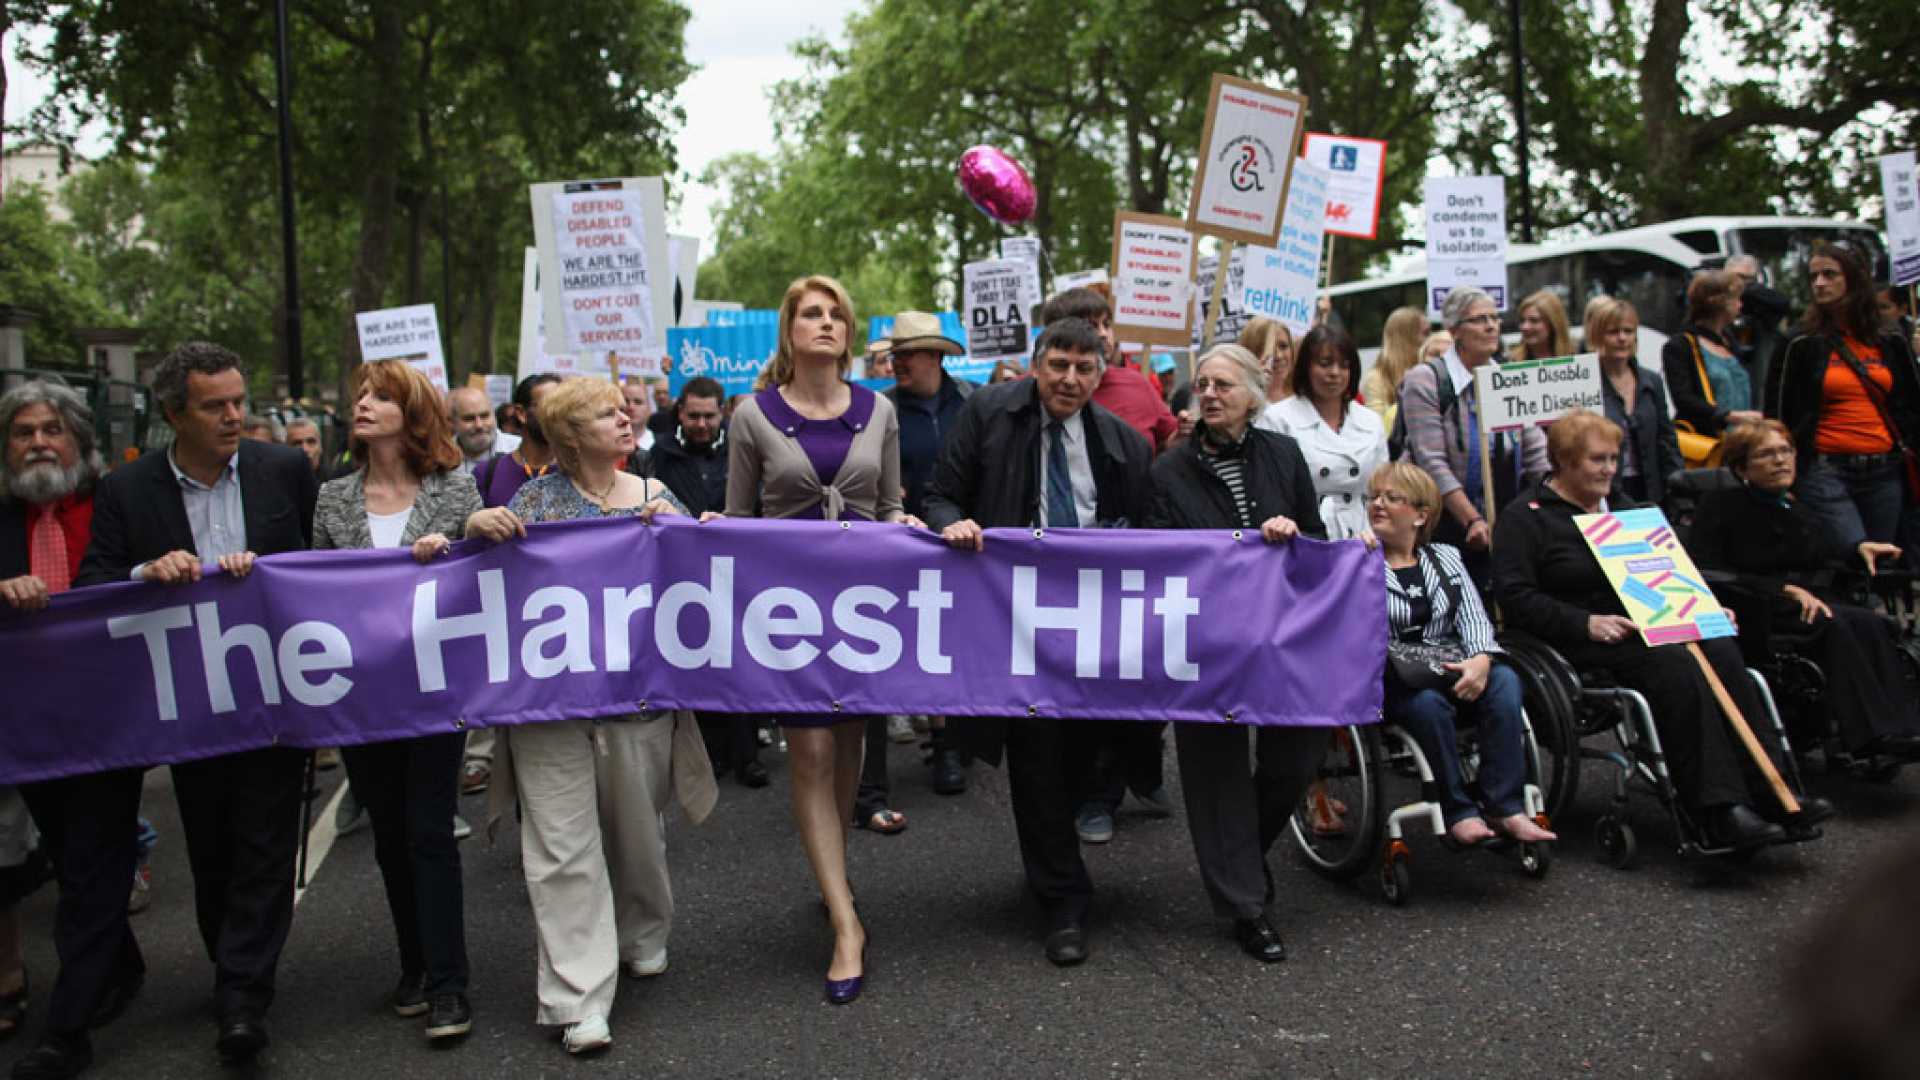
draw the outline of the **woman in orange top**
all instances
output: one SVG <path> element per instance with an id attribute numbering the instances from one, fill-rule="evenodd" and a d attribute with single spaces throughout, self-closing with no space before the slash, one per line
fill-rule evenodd
<path id="1" fill-rule="evenodd" d="M 1768 403 L 1792 432 L 1800 460 L 1806 464 L 1793 490 L 1849 549 L 1867 541 L 1892 544 L 1898 538 L 1903 514 L 1910 505 L 1902 449 L 1920 444 L 1920 385 L 1910 344 L 1898 336 L 1881 332 L 1868 264 L 1860 252 L 1843 244 L 1816 243 L 1807 267 L 1814 297 L 1799 335 L 1788 347 Z"/>

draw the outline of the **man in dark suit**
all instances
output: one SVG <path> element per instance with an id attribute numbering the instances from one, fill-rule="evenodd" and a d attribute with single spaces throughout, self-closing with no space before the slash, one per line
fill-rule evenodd
<path id="1" fill-rule="evenodd" d="M 108 1021 L 122 1009 L 141 985 L 146 967 L 127 920 L 128 887 L 137 862 L 136 825 L 143 773 L 137 767 L 23 784 L 19 793 L 35 820 L 60 889 L 53 936 L 62 965 L 51 992 L 41 1041 L 12 1070 L 20 1080 L 71 1076 L 92 1061 L 87 1029 Z M 82 395 L 63 384 L 31 380 L 0 396 L 0 430 L 6 441 L 4 458 L 0 458 L 0 602 L 20 613 L 43 610 L 52 596 L 71 588 L 88 542 L 96 481 L 104 469 L 94 443 L 93 414 Z M 0 892 L 10 901 L 32 882 L 4 880 L 27 873 L 25 865 L 0 871 Z M 15 956 L 0 976 L 18 975 L 18 985 L 0 985 L 0 991 L 24 990 L 24 973 Z M 17 931 L 7 936 L 17 947 Z"/>
<path id="2" fill-rule="evenodd" d="M 955 549 L 982 551 L 985 527 L 1122 527 L 1143 520 L 1148 500 L 1151 448 L 1137 432 L 1089 399 L 1103 366 L 1103 344 L 1093 325 L 1072 317 L 1048 325 L 1036 343 L 1033 376 L 974 392 L 944 446 L 927 493 L 925 519 Z M 1013 809 L 1028 884 L 1048 911 L 1047 957 L 1056 965 L 1068 966 L 1086 959 L 1085 917 L 1093 892 L 1074 825 L 1077 796 L 1088 766 L 1086 741 L 1079 722 L 1043 718 L 1016 720 L 977 718 L 966 722 L 963 738 L 977 757 L 997 766 L 1004 747 Z"/>
<path id="3" fill-rule="evenodd" d="M 304 454 L 289 447 L 241 439 L 247 383 L 237 355 L 217 345 L 194 341 L 173 350 L 154 373 L 153 394 L 176 436 L 166 453 L 151 454 L 108 475 L 98 489 L 91 536 L 78 584 L 134 580 L 169 585 L 198 581 L 209 562 L 237 577 L 250 573 L 255 556 L 309 548 L 318 483 Z M 174 765 L 172 774 L 192 871 L 199 928 L 216 970 L 214 998 L 219 1022 L 217 1049 L 229 1063 L 250 1060 L 268 1041 L 263 1017 L 273 997 L 275 968 L 290 925 L 303 779 L 303 751 L 274 747 Z"/>

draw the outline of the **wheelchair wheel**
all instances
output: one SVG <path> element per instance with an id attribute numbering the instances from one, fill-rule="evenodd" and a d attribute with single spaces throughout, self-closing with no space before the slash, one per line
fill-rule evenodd
<path id="1" fill-rule="evenodd" d="M 1384 852 L 1380 866 L 1380 884 L 1384 898 L 1393 906 L 1403 906 L 1411 896 L 1413 888 L 1410 866 L 1411 854 L 1404 843 L 1396 842 Z"/>
<path id="2" fill-rule="evenodd" d="M 1291 829 L 1298 847 L 1312 869 L 1331 880 L 1349 880 L 1366 871 L 1379 855 L 1384 813 L 1382 790 L 1383 756 L 1375 728 L 1348 726 L 1331 730 L 1328 747 L 1313 783 L 1292 816 Z"/>
<path id="3" fill-rule="evenodd" d="M 1609 814 L 1598 821 L 1595 830 L 1596 842 L 1604 862 L 1616 869 L 1627 869 L 1637 857 L 1637 841 L 1631 825 L 1614 815 Z"/>
<path id="4" fill-rule="evenodd" d="M 1542 644 L 1514 635 L 1513 640 L 1501 639 L 1510 661 L 1523 682 L 1523 706 L 1534 735 L 1532 750 L 1537 784 L 1541 787 L 1549 820 L 1558 820 L 1577 795 L 1580 777 L 1579 738 L 1577 729 L 1578 685 L 1564 661 Z"/>

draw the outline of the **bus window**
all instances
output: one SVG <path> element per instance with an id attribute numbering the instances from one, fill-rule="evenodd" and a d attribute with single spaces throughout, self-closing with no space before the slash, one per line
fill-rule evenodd
<path id="1" fill-rule="evenodd" d="M 1392 311 L 1402 306 L 1411 306 L 1424 310 L 1425 300 L 1424 280 L 1367 289 L 1333 297 L 1333 306 L 1347 332 L 1360 348 L 1377 347 L 1383 336 L 1385 322 Z"/>
<path id="2" fill-rule="evenodd" d="M 1843 241 L 1868 253 L 1875 279 L 1885 278 L 1884 255 L 1877 232 L 1868 228 L 1798 228 L 1777 227 L 1736 229 L 1730 233 L 1731 245 L 1737 252 L 1754 256 L 1761 265 L 1761 281 L 1787 297 L 1796 316 L 1812 302 L 1806 274 L 1806 265 L 1815 240 Z"/>
<path id="3" fill-rule="evenodd" d="M 1513 289 L 1515 316 L 1516 321 L 1518 304 L 1526 298 L 1543 289 L 1555 294 L 1569 310 L 1570 317 L 1577 320 L 1579 313 L 1574 310 L 1574 259 L 1570 256 L 1557 256 L 1526 261 L 1512 264 L 1509 271 L 1510 282 Z"/>
<path id="4" fill-rule="evenodd" d="M 1577 306 L 1569 303 L 1569 316 L 1577 324 L 1582 318 L 1585 304 L 1596 295 L 1608 295 L 1629 301 L 1637 311 L 1642 326 L 1669 335 L 1679 330 L 1684 323 L 1685 309 L 1684 293 L 1689 280 L 1688 270 L 1666 259 L 1646 253 L 1618 250 L 1598 250 L 1582 253 L 1581 288 Z"/>

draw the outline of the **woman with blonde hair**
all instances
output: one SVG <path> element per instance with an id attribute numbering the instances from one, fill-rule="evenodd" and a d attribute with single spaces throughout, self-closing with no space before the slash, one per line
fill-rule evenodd
<path id="1" fill-rule="evenodd" d="M 1421 344 L 1419 350 L 1419 362 L 1443 358 L 1454 346 L 1453 336 L 1444 329 L 1428 335 Z"/>
<path id="2" fill-rule="evenodd" d="M 1286 324 L 1264 316 L 1255 316 L 1243 329 L 1237 341 L 1239 346 L 1248 350 L 1260 361 L 1267 375 L 1267 402 L 1272 403 L 1282 401 L 1293 394 L 1293 368 L 1295 361 L 1294 339 Z"/>
<path id="3" fill-rule="evenodd" d="M 1381 349 L 1372 366 L 1361 379 L 1360 392 L 1366 406 L 1380 416 L 1387 431 L 1392 429 L 1397 413 L 1399 383 L 1409 369 L 1421 360 L 1421 344 L 1430 323 L 1425 312 L 1418 308 L 1409 306 L 1396 309 L 1387 317 L 1384 328 Z"/>
<path id="4" fill-rule="evenodd" d="M 780 307 L 777 352 L 757 383 L 758 391 L 735 410 L 731 426 L 726 516 L 898 522 L 924 528 L 902 505 L 897 419 L 892 401 L 850 381 L 853 305 L 843 285 L 828 276 L 811 275 L 790 284 Z M 789 715 L 780 719 L 790 747 L 793 815 L 836 937 L 824 991 L 830 1003 L 847 1004 L 859 996 L 864 983 L 866 932 L 856 912 L 846 874 L 846 842 L 860 778 L 867 717 L 836 714 Z M 897 828 L 900 818 L 888 811 L 886 824 Z"/>
<path id="5" fill-rule="evenodd" d="M 1523 299 L 1518 307 L 1520 339 L 1509 351 L 1509 361 L 1569 356 L 1574 354 L 1573 340 L 1568 316 L 1564 305 L 1558 295 L 1549 289 L 1542 289 Z"/>

